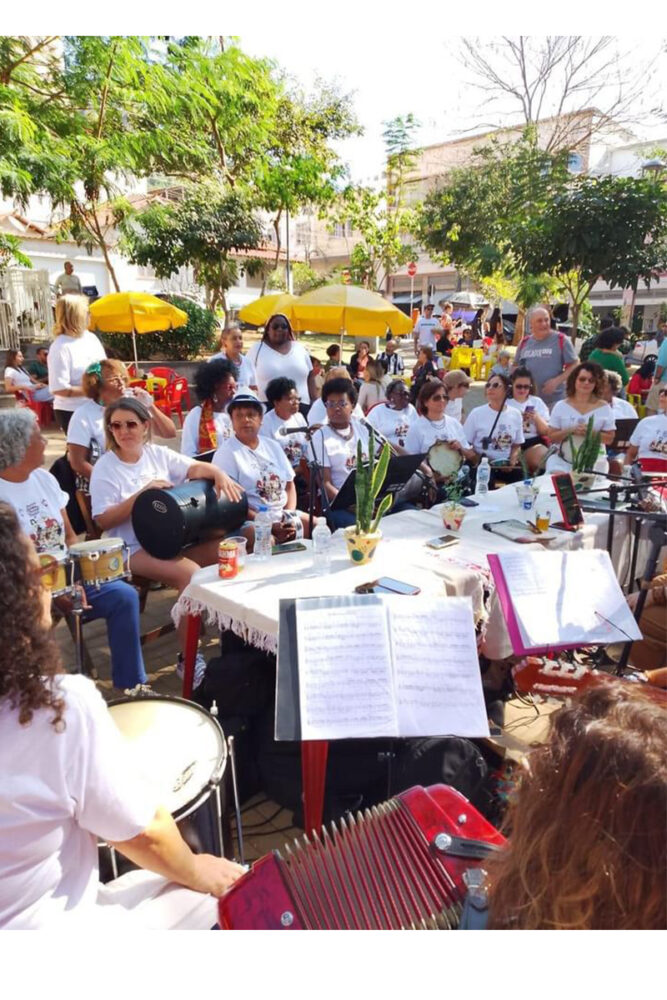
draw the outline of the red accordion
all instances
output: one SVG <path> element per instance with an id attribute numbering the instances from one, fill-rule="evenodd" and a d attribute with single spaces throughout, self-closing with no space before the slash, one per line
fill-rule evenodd
<path id="1" fill-rule="evenodd" d="M 278 850 L 258 861 L 219 901 L 219 923 L 224 929 L 452 929 L 457 927 L 471 872 L 482 866 L 484 857 L 503 846 L 505 839 L 459 792 L 442 784 L 427 788 L 415 787 L 374 808 L 340 820 L 337 825 L 285 848 L 284 857 Z"/>

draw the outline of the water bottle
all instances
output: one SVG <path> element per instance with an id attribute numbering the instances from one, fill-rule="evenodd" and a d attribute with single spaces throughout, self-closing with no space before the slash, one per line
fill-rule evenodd
<path id="1" fill-rule="evenodd" d="M 481 497 L 486 497 L 488 494 L 491 471 L 488 459 L 485 455 L 481 461 L 477 469 L 476 488 L 476 494 Z"/>
<path id="2" fill-rule="evenodd" d="M 331 532 L 326 522 L 326 518 L 319 518 L 312 534 L 313 552 L 313 567 L 316 574 L 325 574 L 329 573 L 331 564 Z"/>
<path id="3" fill-rule="evenodd" d="M 269 559 L 271 555 L 271 531 L 273 519 L 267 506 L 261 505 L 258 509 L 254 522 L 255 538 L 253 553 L 256 561 L 265 561 Z"/>

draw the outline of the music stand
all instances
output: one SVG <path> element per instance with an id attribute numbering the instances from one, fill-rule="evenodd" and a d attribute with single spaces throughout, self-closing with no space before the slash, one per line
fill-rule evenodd
<path id="1" fill-rule="evenodd" d="M 639 422 L 639 418 L 623 418 L 616 421 L 615 435 L 610 447 L 613 450 L 621 450 L 626 448 L 633 432 Z"/>
<path id="2" fill-rule="evenodd" d="M 378 500 L 388 493 L 395 494 L 403 488 L 425 459 L 425 454 L 411 455 L 392 456 L 389 461 L 386 478 Z M 331 505 L 331 510 L 345 510 L 355 505 L 356 501 L 355 485 L 356 481 L 356 469 L 350 472 Z"/>

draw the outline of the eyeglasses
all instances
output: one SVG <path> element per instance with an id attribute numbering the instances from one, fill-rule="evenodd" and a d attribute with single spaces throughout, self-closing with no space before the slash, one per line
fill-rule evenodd
<path id="1" fill-rule="evenodd" d="M 500 382 L 501 383 L 487 382 L 486 384 L 486 388 L 505 388 L 504 383 Z"/>
<path id="2" fill-rule="evenodd" d="M 136 429 L 139 425 L 139 422 L 135 420 L 131 420 L 127 421 L 116 421 L 110 422 L 108 426 L 112 431 L 117 432 L 125 428 L 132 430 Z"/>
<path id="3" fill-rule="evenodd" d="M 588 383 L 594 383 L 595 379 L 591 377 L 582 376 L 578 376 L 576 380 L 577 382 Z"/>
<path id="4" fill-rule="evenodd" d="M 280 329 L 289 330 L 289 327 L 287 323 L 281 321 L 279 322 L 274 322 L 270 324 L 270 329 Z"/>
<path id="5" fill-rule="evenodd" d="M 348 406 L 352 405 L 349 400 L 339 401 L 327 400 L 324 404 L 326 408 L 331 410 L 338 409 L 343 409 Z"/>

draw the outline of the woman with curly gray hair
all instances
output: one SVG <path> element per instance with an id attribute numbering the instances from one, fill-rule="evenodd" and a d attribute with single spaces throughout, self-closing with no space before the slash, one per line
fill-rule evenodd
<path id="1" fill-rule="evenodd" d="M 50 633 L 49 596 L 41 586 L 40 567 L 35 551 L 9 504 L 0 503 L 0 785 L 0 929 L 64 929 L 95 925 L 110 927 L 209 929 L 216 921 L 216 900 L 244 870 L 234 863 L 205 854 L 193 855 L 155 792 L 138 779 L 128 748 L 91 680 L 61 673 L 59 651 Z M 99 883 L 97 842 L 101 837 L 146 871 L 133 871 L 104 886 Z"/>

